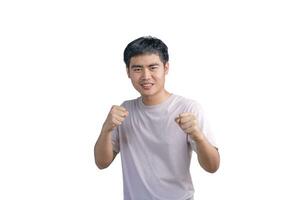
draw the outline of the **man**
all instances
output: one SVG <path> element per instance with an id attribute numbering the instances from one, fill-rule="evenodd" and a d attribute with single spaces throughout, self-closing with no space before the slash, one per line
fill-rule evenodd
<path id="1" fill-rule="evenodd" d="M 167 46 L 159 39 L 152 37 L 141 37 L 129 43 L 124 52 L 124 61 L 126 65 L 127 74 L 131 81 L 135 89 L 142 95 L 137 99 L 126 101 L 120 106 L 112 106 L 110 111 L 103 125 L 101 132 L 94 149 L 96 165 L 101 169 L 108 167 L 120 151 L 123 173 L 124 200 L 192 200 L 194 191 L 189 169 L 192 150 L 197 153 L 198 161 L 202 168 L 208 172 L 214 173 L 219 167 L 220 159 L 217 149 L 213 141 L 201 108 L 197 102 L 171 93 L 166 90 L 164 86 L 166 76 L 169 70 L 169 58 Z"/>

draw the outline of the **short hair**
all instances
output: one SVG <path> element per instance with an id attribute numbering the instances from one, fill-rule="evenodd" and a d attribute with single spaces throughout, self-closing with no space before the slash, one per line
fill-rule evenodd
<path id="1" fill-rule="evenodd" d="M 164 42 L 163 42 L 159 39 L 155 37 L 149 36 L 145 36 L 136 39 L 128 44 L 125 49 L 124 52 L 124 61 L 126 65 L 126 67 L 129 67 L 130 61 L 132 57 L 145 54 L 157 54 L 162 62 L 162 63 L 166 64 L 168 62 L 169 58 L 168 52 L 168 48 Z"/>

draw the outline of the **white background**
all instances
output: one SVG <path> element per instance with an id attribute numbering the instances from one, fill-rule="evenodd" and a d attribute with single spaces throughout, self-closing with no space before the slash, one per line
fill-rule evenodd
<path id="1" fill-rule="evenodd" d="M 93 147 L 110 106 L 138 96 L 126 75 L 122 55 L 125 46 L 135 38 L 145 35 L 160 37 L 169 47 L 171 66 L 166 85 L 169 91 L 199 101 L 207 112 L 216 136 L 221 154 L 221 167 L 217 173 L 209 174 L 203 171 L 193 156 L 191 168 L 197 200 L 242 199 L 302 199 L 303 164 L 302 160 L 303 108 L 302 86 L 303 48 L 303 8 L 299 1 L 288 0 L 220 1 L 90 1 L 55 0 L 51 1 L 25 1 L 3 0 L 0 4 L 0 190 L 0 199 L 97 199 L 122 200 L 122 179 L 120 157 L 106 170 L 100 171 L 94 166 Z"/>

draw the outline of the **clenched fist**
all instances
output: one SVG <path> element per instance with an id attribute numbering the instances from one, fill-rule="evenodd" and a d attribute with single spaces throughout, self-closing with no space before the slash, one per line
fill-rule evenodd
<path id="1" fill-rule="evenodd" d="M 188 113 L 182 113 L 177 117 L 175 119 L 176 123 L 178 123 L 181 129 L 186 133 L 190 135 L 192 139 L 196 141 L 196 140 L 201 139 L 202 136 L 200 127 L 199 126 L 198 121 L 195 115 L 192 113 L 186 112 Z"/>
<path id="2" fill-rule="evenodd" d="M 122 106 L 118 106 L 114 105 L 115 106 L 112 106 L 110 111 L 103 125 L 103 128 L 102 128 L 104 132 L 110 132 L 116 127 L 120 125 L 121 125 L 124 120 L 128 115 L 128 111 L 123 107 Z"/>

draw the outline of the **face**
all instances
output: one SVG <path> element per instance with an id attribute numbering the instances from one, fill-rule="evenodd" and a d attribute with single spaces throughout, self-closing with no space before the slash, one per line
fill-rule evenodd
<path id="1" fill-rule="evenodd" d="M 165 76 L 168 72 L 169 67 L 168 63 L 164 64 L 162 62 L 157 54 L 142 54 L 144 55 L 139 55 L 131 58 L 130 61 L 129 68 L 127 68 L 128 77 L 130 78 L 135 89 L 144 97 L 157 97 L 157 96 L 165 93 L 164 85 L 165 81 Z"/>

